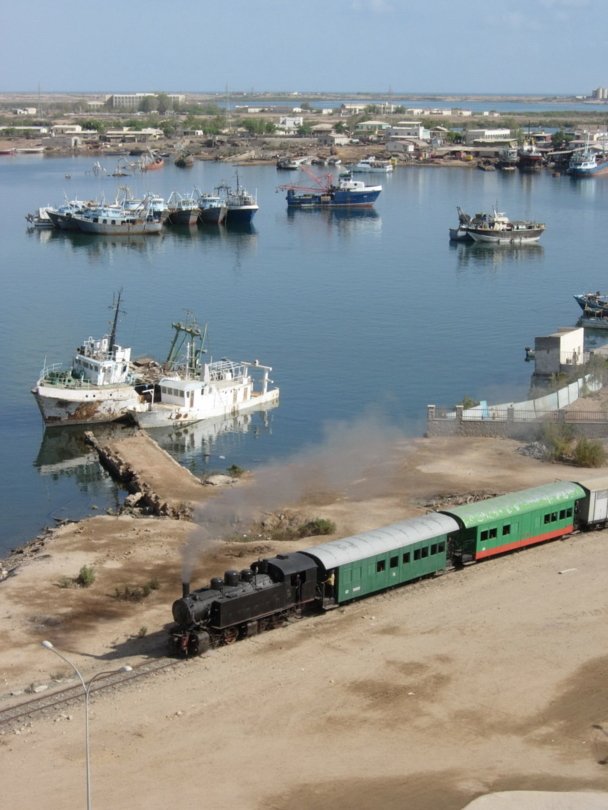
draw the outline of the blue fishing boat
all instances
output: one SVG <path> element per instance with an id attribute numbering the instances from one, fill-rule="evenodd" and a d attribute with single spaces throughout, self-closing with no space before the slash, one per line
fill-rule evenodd
<path id="1" fill-rule="evenodd" d="M 362 181 L 352 179 L 351 173 L 341 174 L 337 180 L 330 174 L 319 176 L 309 173 L 312 180 L 316 183 L 316 187 L 306 187 L 290 185 L 280 186 L 281 190 L 287 190 L 286 200 L 289 208 L 323 208 L 346 207 L 372 207 L 382 190 L 382 185 L 368 186 Z"/>
<path id="2" fill-rule="evenodd" d="M 573 153 L 570 159 L 568 167 L 568 174 L 577 177 L 587 177 L 600 175 L 608 173 L 608 154 L 603 151 L 598 151 L 588 147 L 582 150 L 578 150 Z"/>

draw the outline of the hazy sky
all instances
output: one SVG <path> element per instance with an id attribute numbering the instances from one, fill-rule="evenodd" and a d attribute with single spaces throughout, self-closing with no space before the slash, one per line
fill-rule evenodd
<path id="1" fill-rule="evenodd" d="M 432 93 L 543 93 L 587 95 L 597 86 L 608 86 L 608 0 L 343 0 L 106 0 L 0 0 L 0 92 L 21 91 L 37 92 L 206 91 L 268 90 L 295 91 L 356 91 Z"/>

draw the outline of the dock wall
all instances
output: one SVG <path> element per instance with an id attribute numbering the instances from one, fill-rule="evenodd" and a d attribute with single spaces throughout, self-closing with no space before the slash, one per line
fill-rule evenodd
<path id="1" fill-rule="evenodd" d="M 501 437 L 528 440 L 536 435 L 541 425 L 547 421 L 574 424 L 578 433 L 589 438 L 599 438 L 608 436 L 608 412 L 590 409 L 568 410 L 570 406 L 584 395 L 601 389 L 603 385 L 590 374 L 558 390 L 540 398 L 514 403 L 505 403 L 491 406 L 484 402 L 468 410 L 459 405 L 449 411 L 431 404 L 427 406 L 427 436 L 448 436 Z"/>

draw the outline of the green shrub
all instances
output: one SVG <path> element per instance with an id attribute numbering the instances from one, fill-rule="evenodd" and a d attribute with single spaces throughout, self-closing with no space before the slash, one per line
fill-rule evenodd
<path id="1" fill-rule="evenodd" d="M 94 582 L 96 577 L 95 573 L 92 567 L 84 565 L 86 566 L 82 566 L 78 575 L 75 579 L 75 582 L 78 586 L 86 588 L 91 586 Z"/>
<path id="2" fill-rule="evenodd" d="M 603 446 L 599 441 L 589 439 L 585 437 L 581 437 L 577 442 L 574 449 L 573 458 L 576 465 L 584 467 L 602 467 L 606 462 L 606 452 Z"/>
<path id="3" fill-rule="evenodd" d="M 336 530 L 336 526 L 334 522 L 330 520 L 322 518 L 316 518 L 305 523 L 300 526 L 298 532 L 300 537 L 324 535 L 333 534 Z"/>
<path id="4" fill-rule="evenodd" d="M 233 478 L 239 478 L 243 476 L 245 472 L 245 470 L 239 466 L 233 463 L 227 470 L 228 474 Z"/>

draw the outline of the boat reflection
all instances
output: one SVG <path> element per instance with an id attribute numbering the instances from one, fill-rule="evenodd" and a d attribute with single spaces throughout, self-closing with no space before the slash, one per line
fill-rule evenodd
<path id="1" fill-rule="evenodd" d="M 45 429 L 39 451 L 34 463 L 40 474 L 52 476 L 55 480 L 62 476 L 74 476 L 81 483 L 88 483 L 101 480 L 107 477 L 99 464 L 97 452 L 85 442 L 85 432 L 93 432 L 100 441 L 134 433 L 135 428 L 121 425 L 73 426 L 52 427 Z"/>
<path id="2" fill-rule="evenodd" d="M 235 445 L 244 434 L 250 433 L 256 436 L 271 433 L 272 413 L 279 403 L 273 403 L 230 417 L 204 420 L 190 425 L 149 428 L 147 432 L 160 446 L 195 474 L 204 473 L 210 463 L 215 463 Z"/>
<path id="3" fill-rule="evenodd" d="M 158 249 L 165 238 L 164 234 L 138 234 L 115 236 L 89 234 L 73 231 L 55 229 L 50 231 L 48 241 L 62 241 L 75 251 L 85 251 L 93 256 L 104 255 L 112 251 L 129 250 L 143 252 Z"/>
<path id="4" fill-rule="evenodd" d="M 287 215 L 288 221 L 292 222 L 298 219 L 304 219 L 311 217 L 310 221 L 315 219 L 326 223 L 328 227 L 336 228 L 344 233 L 359 231 L 381 230 L 382 220 L 376 208 L 344 208 L 287 208 Z"/>
<path id="5" fill-rule="evenodd" d="M 497 245 L 479 242 L 474 243 L 450 242 L 449 247 L 457 252 L 458 266 L 480 266 L 495 267 L 505 264 L 514 264 L 520 262 L 540 262 L 544 255 L 544 247 L 536 243 L 518 245 L 504 244 Z"/>

